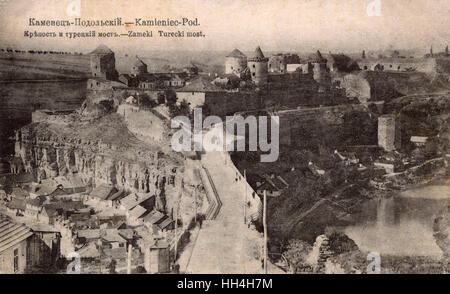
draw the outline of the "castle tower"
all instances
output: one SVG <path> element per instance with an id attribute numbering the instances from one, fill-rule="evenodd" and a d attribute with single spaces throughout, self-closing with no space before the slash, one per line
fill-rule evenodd
<path id="1" fill-rule="evenodd" d="M 131 74 L 137 76 L 141 74 L 144 74 L 148 72 L 147 66 L 140 58 L 136 56 L 136 59 L 132 66 L 131 70 Z"/>
<path id="2" fill-rule="evenodd" d="M 253 54 L 248 60 L 247 65 L 250 70 L 252 81 L 258 86 L 263 86 L 267 84 L 268 78 L 268 58 L 264 57 L 264 56 L 259 46 L 258 46 Z"/>
<path id="3" fill-rule="evenodd" d="M 115 56 L 113 51 L 104 45 L 99 45 L 95 50 L 90 53 L 90 60 L 91 72 L 94 77 L 103 78 L 110 80 L 115 80 L 117 77 L 117 73 L 115 67 Z"/>
<path id="4" fill-rule="evenodd" d="M 314 80 L 319 83 L 319 91 L 323 91 L 331 86 L 331 79 L 328 67 L 327 66 L 327 59 L 325 59 L 322 55 L 319 50 L 318 50 L 312 62 L 313 66 L 314 66 L 313 70 L 313 74 Z"/>
<path id="5" fill-rule="evenodd" d="M 237 49 L 234 49 L 233 51 L 229 53 L 226 57 L 225 66 L 225 74 L 238 74 L 247 67 L 247 56 Z"/>
<path id="6" fill-rule="evenodd" d="M 378 117 L 378 145 L 387 151 L 393 151 L 401 147 L 401 135 L 400 124 L 395 115 L 391 114 L 386 115 Z"/>

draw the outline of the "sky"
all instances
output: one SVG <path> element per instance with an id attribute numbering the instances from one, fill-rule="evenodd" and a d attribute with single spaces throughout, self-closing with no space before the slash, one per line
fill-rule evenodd
<path id="1" fill-rule="evenodd" d="M 186 17 L 192 19 L 197 18 L 200 24 L 196 27 L 163 28 L 159 27 L 127 27 L 85 28 L 79 27 L 57 28 L 56 31 L 88 31 L 92 29 L 125 33 L 129 30 L 143 31 L 153 30 L 153 38 L 82 38 L 78 39 L 56 38 L 24 38 L 24 31 L 55 31 L 54 27 L 29 27 L 29 18 L 71 20 L 77 17 L 67 15 L 67 7 L 73 0 L 0 0 L 0 47 L 11 46 L 28 50 L 32 49 L 65 50 L 87 52 L 102 43 L 116 50 L 138 49 L 143 50 L 231 50 L 235 47 L 247 52 L 260 45 L 263 51 L 309 51 L 319 49 L 327 51 L 356 52 L 363 50 L 406 49 L 422 49 L 428 51 L 432 44 L 436 52 L 443 50 L 450 40 L 450 0 L 379 0 L 381 15 L 369 15 L 366 7 L 375 0 L 166 0 L 75 0 L 81 3 L 80 18 L 85 19 L 109 19 L 121 16 L 126 21 L 134 22 L 135 18 L 152 19 L 157 18 L 161 19 Z M 202 31 L 205 37 L 199 38 L 162 38 L 157 36 L 157 30 L 176 31 L 180 29 L 188 31 Z"/>

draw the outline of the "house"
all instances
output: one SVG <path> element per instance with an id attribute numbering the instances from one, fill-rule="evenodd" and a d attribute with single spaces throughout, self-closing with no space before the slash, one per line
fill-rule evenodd
<path id="1" fill-rule="evenodd" d="M 267 175 L 264 175 L 262 182 L 257 182 L 256 184 L 257 186 L 256 191 L 258 195 L 262 196 L 264 195 L 264 191 L 266 191 L 266 195 L 272 197 L 276 197 L 280 196 L 283 191 L 290 186 L 289 185 L 281 176 L 275 176 L 273 173 L 271 176 Z"/>
<path id="2" fill-rule="evenodd" d="M 144 263 L 147 273 L 166 273 L 170 271 L 170 244 L 164 239 L 155 239 L 153 243 L 145 250 Z"/>
<path id="3" fill-rule="evenodd" d="M 35 198 L 39 196 L 47 196 L 51 197 L 51 198 L 68 194 L 64 189 L 62 185 L 57 183 L 54 179 L 45 179 L 40 182 L 42 183 L 37 186 L 31 188 L 30 195 L 31 198 Z"/>
<path id="4" fill-rule="evenodd" d="M 145 216 L 143 218 L 144 225 L 150 229 L 151 229 L 156 232 L 158 228 L 157 229 L 156 224 L 162 222 L 162 221 L 165 217 L 165 215 L 159 211 L 155 210 L 153 210 Z"/>
<path id="5" fill-rule="evenodd" d="M 118 232 L 120 236 L 124 238 L 127 242 L 127 245 L 131 244 L 132 245 L 134 244 L 134 240 L 136 236 L 136 235 L 133 229 L 119 229 Z"/>
<path id="6" fill-rule="evenodd" d="M 25 199 L 29 197 L 29 193 L 25 190 L 20 187 L 14 187 L 13 189 L 12 187 L 12 192 L 10 194 L 10 199 Z"/>
<path id="7" fill-rule="evenodd" d="M 127 253 L 127 248 L 123 247 L 113 248 L 106 248 L 102 249 L 104 256 L 119 263 L 120 262 L 125 262 L 127 258 L 128 254 Z M 103 259 L 103 254 L 102 257 Z"/>
<path id="8" fill-rule="evenodd" d="M 114 215 L 112 216 L 102 216 L 99 218 L 99 222 L 100 228 L 104 228 L 104 229 L 108 228 L 112 228 L 117 229 L 126 228 L 126 216 L 124 215 Z"/>
<path id="9" fill-rule="evenodd" d="M 148 209 L 148 210 L 152 209 L 152 202 L 154 207 L 155 198 L 155 196 L 148 193 L 144 194 L 141 194 L 133 193 L 121 199 L 120 198 L 119 208 L 123 210 L 128 211 L 134 208 L 135 206 L 140 205 L 143 207 Z"/>
<path id="10" fill-rule="evenodd" d="M 91 242 L 100 239 L 101 235 L 100 234 L 100 230 L 98 229 L 86 229 L 82 230 L 77 230 L 77 237 L 82 243 Z"/>
<path id="11" fill-rule="evenodd" d="M 71 175 L 69 176 L 59 176 L 54 178 L 54 180 L 57 184 L 58 186 L 62 186 L 63 190 L 68 194 L 72 194 L 85 192 L 87 190 L 87 186 L 79 176 L 75 175 Z"/>
<path id="12" fill-rule="evenodd" d="M 10 213 L 17 215 L 24 215 L 26 208 L 26 199 L 18 198 L 12 198 L 6 205 L 7 211 Z"/>
<path id="13" fill-rule="evenodd" d="M 140 222 L 139 218 L 144 215 L 147 211 L 148 210 L 139 205 L 136 205 L 134 208 L 128 211 L 127 212 L 127 217 L 129 220 L 130 221 L 134 223 Z"/>
<path id="14" fill-rule="evenodd" d="M 125 248 L 127 243 L 127 240 L 122 237 L 118 232 L 118 230 L 114 229 L 106 229 L 101 231 L 101 236 L 102 244 L 104 247 L 112 249 L 117 248 Z"/>
<path id="15" fill-rule="evenodd" d="M 108 200 L 112 202 L 113 207 L 118 208 L 120 204 L 120 200 L 126 196 L 127 196 L 127 192 L 124 190 L 122 189 L 120 190 L 109 197 L 108 196 Z"/>
<path id="16" fill-rule="evenodd" d="M 425 146 L 426 142 L 428 141 L 428 137 L 420 136 L 411 136 L 410 141 L 417 147 Z"/>
<path id="17" fill-rule="evenodd" d="M 90 227 L 95 226 L 95 220 L 91 219 L 91 215 L 89 210 L 83 209 L 81 210 L 77 210 L 72 214 L 69 216 L 69 220 L 71 224 L 78 228 Z"/>
<path id="18" fill-rule="evenodd" d="M 100 258 L 100 252 L 98 249 L 96 244 L 94 243 L 88 243 L 76 252 L 81 256 L 79 257 L 83 260 L 95 259 Z"/>
<path id="19" fill-rule="evenodd" d="M 33 199 L 30 198 L 26 200 L 26 209 L 24 214 L 29 217 L 37 219 L 38 217 L 38 215 L 42 208 L 42 206 L 45 201 L 45 197 L 41 196 Z"/>
<path id="20" fill-rule="evenodd" d="M 0 215 L 0 272 L 3 274 L 18 274 L 31 272 L 34 267 L 43 265 L 50 266 L 56 261 L 60 254 L 60 232 L 34 231 L 25 225 L 16 223 L 7 217 Z"/>
<path id="21" fill-rule="evenodd" d="M 393 162 L 389 162 L 380 160 L 378 160 L 374 162 L 374 166 L 377 168 L 384 169 L 386 173 L 394 173 L 396 169 L 396 167 L 394 163 Z"/>
<path id="22" fill-rule="evenodd" d="M 44 223 L 52 225 L 54 224 L 56 219 L 59 215 L 57 209 L 57 207 L 53 204 L 44 204 L 38 215 L 38 220 Z"/>
<path id="23" fill-rule="evenodd" d="M 107 207 L 112 207 L 113 205 L 112 201 L 109 198 L 119 191 L 114 186 L 110 185 L 100 185 L 95 188 L 92 191 L 89 195 L 89 200 L 90 200 L 96 204 Z"/>
<path id="24" fill-rule="evenodd" d="M 173 229 L 174 227 L 174 220 L 168 216 L 166 215 L 165 215 L 162 220 L 155 224 L 157 228 L 158 229 L 163 232 L 169 230 Z"/>
<path id="25" fill-rule="evenodd" d="M 202 77 L 198 77 L 182 88 L 176 90 L 177 101 L 181 102 L 181 101 L 185 100 L 189 103 L 191 108 L 207 104 L 208 99 L 211 97 L 216 97 L 224 93 L 225 91 L 208 80 Z"/>
<path id="26" fill-rule="evenodd" d="M 24 225 L 15 223 L 9 219 L 2 215 L 0 215 L 0 270 L 2 274 L 18 274 L 25 273 L 28 267 L 29 263 L 27 251 L 29 247 L 29 243 L 33 233 L 29 228 Z"/>

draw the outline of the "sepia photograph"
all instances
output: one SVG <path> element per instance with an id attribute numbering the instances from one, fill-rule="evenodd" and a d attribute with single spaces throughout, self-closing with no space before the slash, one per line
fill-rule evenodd
<path id="1" fill-rule="evenodd" d="M 178 274 L 172 288 L 210 291 L 216 288 L 278 288 L 275 275 L 330 274 L 449 274 L 450 257 L 450 35 L 450 1 L 446 0 L 37 0 L 0 0 L 0 277 L 12 274 Z M 196 280 L 190 274 L 223 274 L 222 281 Z M 250 274 L 252 278 L 224 278 L 239 274 Z"/>

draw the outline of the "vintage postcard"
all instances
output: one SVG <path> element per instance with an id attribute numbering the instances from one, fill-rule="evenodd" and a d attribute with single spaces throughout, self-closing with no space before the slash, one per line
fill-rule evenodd
<path id="1" fill-rule="evenodd" d="M 447 274 L 450 268 L 450 178 L 449 174 L 450 144 L 450 0 L 11 0 L 0 0 L 0 274 L 259 274 L 258 288 L 270 288 L 273 281 L 264 274 Z M 200 288 L 206 291 L 215 285 L 181 279 L 177 288 Z"/>

